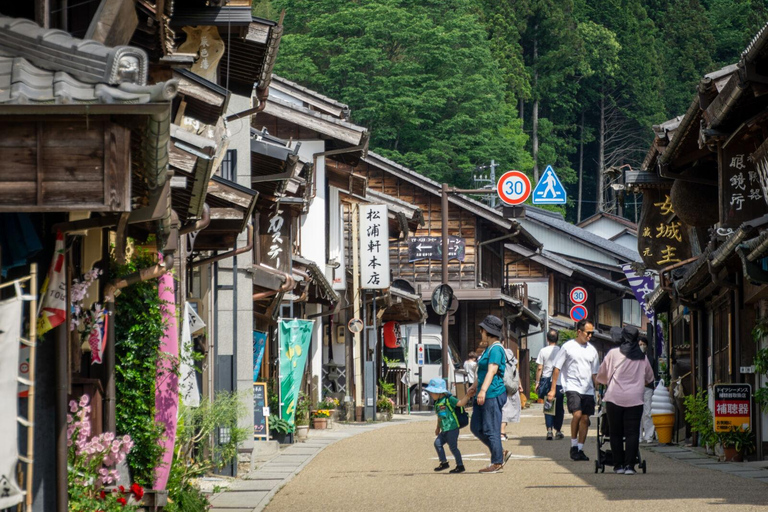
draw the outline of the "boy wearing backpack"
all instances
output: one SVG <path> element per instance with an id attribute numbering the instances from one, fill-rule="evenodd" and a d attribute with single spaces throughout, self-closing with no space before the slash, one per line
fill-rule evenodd
<path id="1" fill-rule="evenodd" d="M 442 471 L 449 467 L 443 445 L 448 444 L 457 466 L 448 473 L 461 473 L 465 471 L 458 445 L 458 440 L 460 429 L 466 426 L 470 420 L 464 407 L 472 395 L 468 393 L 463 399 L 459 400 L 448 392 L 444 379 L 436 378 L 430 380 L 429 386 L 425 388 L 433 400 L 437 417 L 437 426 L 435 432 L 436 438 L 434 444 L 439 460 L 439 465 L 433 470 Z"/>

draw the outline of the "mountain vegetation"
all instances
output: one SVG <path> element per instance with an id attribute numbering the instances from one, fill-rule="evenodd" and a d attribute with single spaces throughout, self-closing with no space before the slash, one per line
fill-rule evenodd
<path id="1" fill-rule="evenodd" d="M 694 97 L 696 85 L 703 75 L 735 62 L 754 34 L 768 21 L 768 0 L 326 0 L 255 0 L 254 14 L 275 18 L 284 10 L 285 31 L 274 72 L 350 105 L 353 121 L 371 129 L 371 149 L 434 179 L 461 186 L 471 186 L 474 169 L 494 161 L 499 165 L 497 176 L 506 169 L 521 169 L 535 181 L 546 166 L 551 164 L 568 190 L 570 201 L 565 211 L 569 220 L 579 221 L 601 209 L 636 219 L 639 197 L 618 198 L 609 185 L 626 168 L 638 169 L 652 141 L 652 125 L 685 113 Z"/>

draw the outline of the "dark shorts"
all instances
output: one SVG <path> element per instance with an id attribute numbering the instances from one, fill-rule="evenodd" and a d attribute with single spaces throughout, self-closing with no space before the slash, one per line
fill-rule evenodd
<path id="1" fill-rule="evenodd" d="M 577 392 L 570 391 L 566 393 L 567 405 L 569 413 L 573 413 L 576 411 L 581 411 L 583 415 L 591 416 L 594 415 L 595 409 L 595 399 L 593 395 L 584 395 Z"/>

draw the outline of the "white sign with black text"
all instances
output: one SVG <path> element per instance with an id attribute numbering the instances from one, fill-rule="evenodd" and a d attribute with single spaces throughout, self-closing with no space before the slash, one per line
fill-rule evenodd
<path id="1" fill-rule="evenodd" d="M 362 289 L 385 289 L 390 287 L 389 241 L 388 226 L 388 210 L 386 205 L 362 205 L 360 209 L 360 244 L 361 285 Z"/>

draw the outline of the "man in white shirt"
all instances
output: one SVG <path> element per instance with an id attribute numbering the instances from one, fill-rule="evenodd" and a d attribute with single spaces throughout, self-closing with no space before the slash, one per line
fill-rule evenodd
<path id="1" fill-rule="evenodd" d="M 550 328 L 546 335 L 548 346 L 541 349 L 537 357 L 536 362 L 538 366 L 536 373 L 535 386 L 536 392 L 541 399 L 545 398 L 550 389 L 552 375 L 556 358 L 560 350 L 558 345 L 559 335 L 558 331 Z M 564 437 L 561 431 L 564 416 L 562 378 L 556 384 L 556 398 L 554 402 L 547 401 L 548 405 L 555 408 L 554 414 L 544 413 L 545 423 L 547 430 L 546 440 L 563 439 Z M 553 427 L 557 434 L 553 435 Z"/>
<path id="2" fill-rule="evenodd" d="M 595 413 L 595 401 L 596 377 L 599 367 L 598 352 L 588 341 L 594 333 L 594 325 L 585 319 L 577 322 L 577 338 L 565 343 L 561 348 L 555 361 L 552 377 L 552 383 L 547 399 L 551 401 L 555 399 L 557 383 L 562 371 L 564 387 L 568 409 L 573 416 L 571 423 L 571 459 L 577 461 L 589 461 L 583 449 L 589 426 L 589 417 Z"/>

